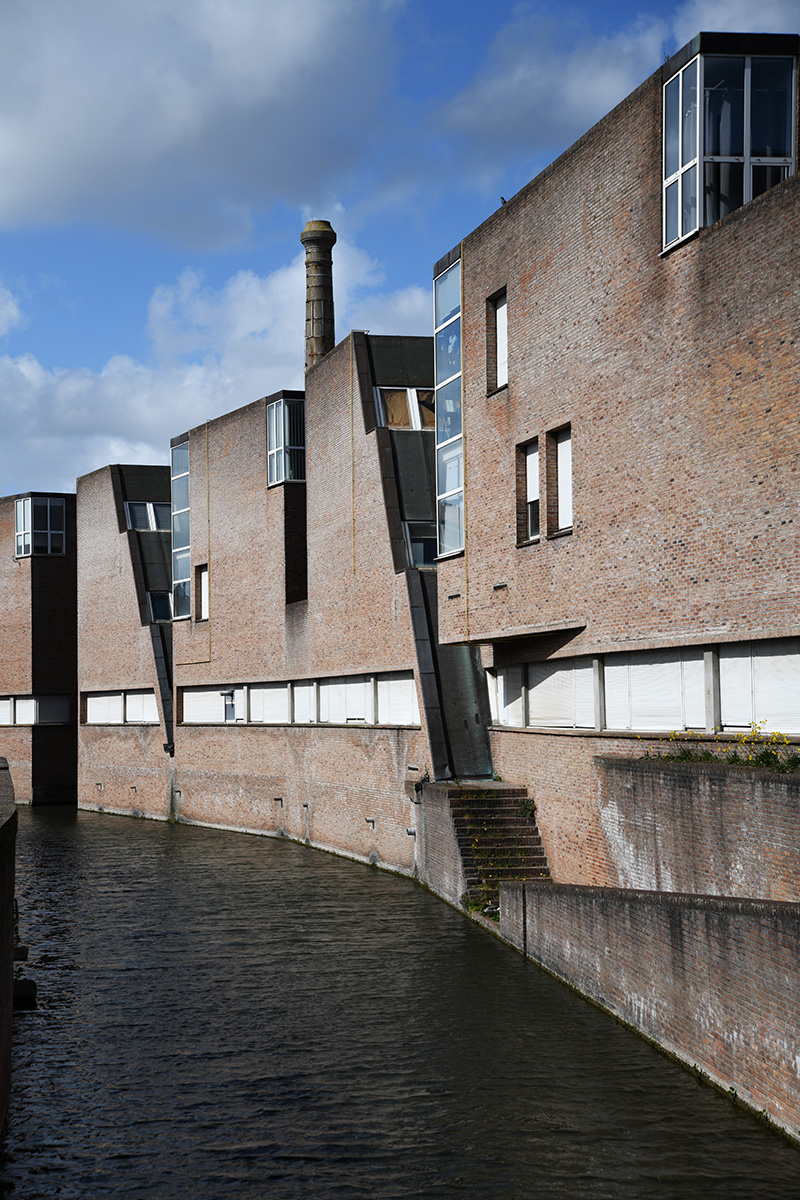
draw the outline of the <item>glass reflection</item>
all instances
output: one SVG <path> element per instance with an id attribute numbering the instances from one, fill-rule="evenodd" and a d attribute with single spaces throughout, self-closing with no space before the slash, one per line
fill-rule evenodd
<path id="1" fill-rule="evenodd" d="M 743 137 L 744 129 L 744 58 L 736 58 L 707 56 L 704 61 L 705 129 L 705 154 L 716 156 L 742 155 L 744 151 Z"/>
<path id="2" fill-rule="evenodd" d="M 461 269 L 460 260 L 439 276 L 434 283 L 435 303 L 435 326 L 438 327 L 460 311 Z"/>
<path id="3" fill-rule="evenodd" d="M 436 432 L 437 443 L 441 444 L 461 434 L 462 430 L 461 378 L 457 378 L 436 391 Z"/>
<path id="4" fill-rule="evenodd" d="M 436 383 L 440 384 L 461 371 L 461 325 L 460 318 L 458 318 L 436 334 Z"/>
<path id="5" fill-rule="evenodd" d="M 756 157 L 788 157 L 791 153 L 792 59 L 753 58 L 751 64 L 751 154 Z"/>

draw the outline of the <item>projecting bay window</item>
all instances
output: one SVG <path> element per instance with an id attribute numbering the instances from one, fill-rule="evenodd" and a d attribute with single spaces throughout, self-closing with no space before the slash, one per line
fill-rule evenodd
<path id="1" fill-rule="evenodd" d="M 63 555 L 65 551 L 65 499 L 39 496 L 28 496 L 15 501 L 15 557 L 44 554 L 51 555 Z"/>
<path id="2" fill-rule="evenodd" d="M 172 495 L 172 563 L 173 589 L 173 615 L 175 619 L 191 617 L 191 568 L 190 535 L 189 474 L 189 447 L 187 441 L 173 447 L 171 453 Z"/>
<path id="3" fill-rule="evenodd" d="M 701 54 L 670 79 L 664 87 L 664 164 L 663 239 L 666 248 L 702 227 L 710 225 L 794 173 L 794 120 L 795 59 L 788 57 Z"/>
<path id="4" fill-rule="evenodd" d="M 268 484 L 273 485 L 289 480 L 305 480 L 305 446 L 304 401 L 300 399 L 289 399 L 284 397 L 267 405 Z"/>
<path id="5" fill-rule="evenodd" d="M 461 265 L 459 260 L 434 280 L 436 413 L 438 548 L 441 557 L 464 549 L 464 514 L 461 338 Z"/>

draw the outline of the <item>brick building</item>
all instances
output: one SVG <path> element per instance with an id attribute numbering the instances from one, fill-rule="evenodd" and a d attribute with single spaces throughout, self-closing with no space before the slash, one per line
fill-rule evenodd
<path id="1" fill-rule="evenodd" d="M 741 732 L 757 721 L 787 734 L 800 735 L 800 622 L 798 618 L 798 454 L 800 283 L 794 252 L 800 215 L 795 169 L 798 37 L 701 34 L 442 260 L 435 269 L 440 550 L 440 639 L 481 646 L 493 694 L 492 751 L 496 770 L 535 793 L 550 867 L 563 882 L 613 884 L 624 882 L 624 865 L 603 828 L 595 755 L 638 753 L 673 730 Z"/>
<path id="2" fill-rule="evenodd" d="M 39 493 L 0 498 L 0 604 L 3 614 L 3 649 L 0 673 L 0 756 L 7 758 L 16 801 L 22 803 L 75 802 L 77 789 L 76 731 L 77 727 L 76 573 L 75 496 L 57 493 Z"/>

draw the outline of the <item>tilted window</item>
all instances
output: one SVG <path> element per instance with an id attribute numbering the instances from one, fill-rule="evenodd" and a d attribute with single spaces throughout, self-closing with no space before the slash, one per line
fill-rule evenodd
<path id="1" fill-rule="evenodd" d="M 663 242 L 666 247 L 715 222 L 770 188 L 794 172 L 794 90 L 795 60 L 790 57 L 764 57 L 745 55 L 699 55 L 668 81 L 664 87 L 663 208 Z"/>
<path id="2" fill-rule="evenodd" d="M 15 557 L 44 554 L 61 555 L 65 553 L 65 502 L 63 498 L 58 498 L 39 496 L 28 496 L 15 501 Z"/>
<path id="3" fill-rule="evenodd" d="M 381 423 L 390 428 L 413 429 L 418 430 L 433 429 L 435 424 L 434 411 L 434 393 L 432 389 L 398 388 L 381 387 L 376 389 L 379 403 L 379 411 Z"/>

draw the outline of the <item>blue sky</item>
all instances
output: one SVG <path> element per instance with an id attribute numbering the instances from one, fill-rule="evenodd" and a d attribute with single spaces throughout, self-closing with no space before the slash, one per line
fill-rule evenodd
<path id="1" fill-rule="evenodd" d="M 0 7 L 0 492 L 73 489 L 76 476 L 111 462 L 164 462 L 170 436 L 281 387 L 302 387 L 303 268 L 299 234 L 307 218 L 328 218 L 339 234 L 334 263 L 338 338 L 354 326 L 378 333 L 429 333 L 431 265 L 534 175 L 701 29 L 800 32 L 800 0 L 685 0 L 678 4 L 610 0 L 581 4 L 462 0 L 103 0 L 35 0 Z"/>

